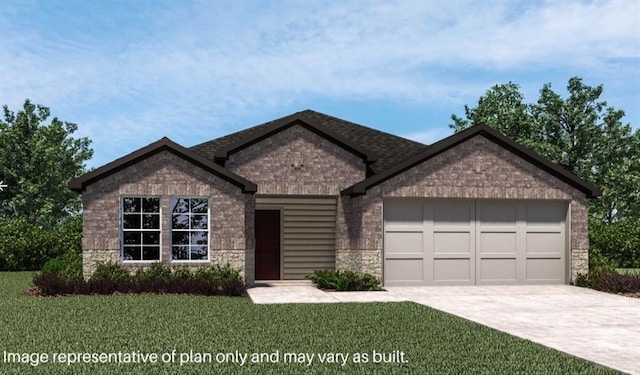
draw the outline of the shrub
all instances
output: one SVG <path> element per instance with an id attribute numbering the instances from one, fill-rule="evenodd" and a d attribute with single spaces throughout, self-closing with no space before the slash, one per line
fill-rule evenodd
<path id="1" fill-rule="evenodd" d="M 75 280 L 82 279 L 82 256 L 73 252 L 68 253 L 48 261 L 43 266 L 41 270 L 41 274 L 52 274 L 59 275 L 70 280 Z"/>
<path id="2" fill-rule="evenodd" d="M 54 296 L 59 295 L 68 294 L 71 289 L 69 281 L 63 277 L 58 274 L 50 273 L 43 273 L 34 275 L 33 280 L 33 284 L 41 290 L 42 295 L 47 296 Z"/>
<path id="3" fill-rule="evenodd" d="M 592 287 L 597 290 L 613 293 L 621 293 L 640 292 L 640 275 L 632 274 L 622 275 L 616 272 L 609 272 L 598 275 L 593 278 Z"/>
<path id="4" fill-rule="evenodd" d="M 228 263 L 223 266 L 216 264 L 209 267 L 203 267 L 199 268 L 193 273 L 193 277 L 197 280 L 200 280 L 210 282 L 217 287 L 222 287 L 225 280 L 242 280 L 239 270 L 233 269 Z"/>
<path id="5" fill-rule="evenodd" d="M 380 286 L 381 280 L 373 275 L 366 273 L 362 274 L 358 274 L 348 270 L 315 270 L 313 274 L 306 275 L 305 277 L 309 279 L 321 289 L 334 289 L 340 291 L 374 291 L 381 290 Z"/>
<path id="6" fill-rule="evenodd" d="M 581 287 L 592 288 L 593 284 L 591 277 L 590 279 L 588 275 L 589 274 L 579 273 L 576 278 L 574 282 L 575 285 Z"/>
<path id="7" fill-rule="evenodd" d="M 226 296 L 243 296 L 246 292 L 246 284 L 239 278 L 227 278 L 222 283 L 222 294 Z"/>
<path id="8" fill-rule="evenodd" d="M 115 279 L 103 278 L 91 278 L 87 281 L 83 283 L 87 286 L 82 289 L 86 294 L 93 294 L 108 295 L 112 294 L 116 292 L 125 293 L 129 293 L 131 290 L 131 283 L 127 281 L 116 281 Z M 68 294 L 74 294 L 74 292 L 70 290 Z"/>
<path id="9" fill-rule="evenodd" d="M 101 280 L 109 280 L 118 282 L 122 283 L 126 283 L 131 281 L 132 277 L 129 271 L 116 262 L 96 262 L 96 268 L 93 274 L 91 275 L 90 280 L 96 281 Z"/>
<path id="10" fill-rule="evenodd" d="M 610 224 L 594 223 L 590 223 L 589 233 L 590 249 L 590 257 L 593 258 L 593 263 L 590 259 L 590 267 L 598 267 L 601 263 L 610 268 L 640 268 L 640 218 L 635 219 L 628 219 Z M 600 258 L 604 257 L 604 261 Z"/>
<path id="11" fill-rule="evenodd" d="M 163 283 L 171 280 L 172 276 L 172 272 L 171 268 L 160 262 L 154 262 L 147 270 L 139 269 L 136 273 L 136 279 L 139 281 L 149 281 L 159 283 Z"/>
<path id="12" fill-rule="evenodd" d="M 619 274 L 617 271 L 600 271 L 592 272 L 588 275 L 580 274 L 577 276 L 575 284 L 578 286 L 591 288 L 597 290 L 612 293 L 619 293 L 640 292 L 640 274 L 633 273 L 629 274 Z"/>
<path id="13" fill-rule="evenodd" d="M 68 252 L 60 258 L 66 263 L 66 268 L 61 271 L 62 276 L 72 280 L 83 280 L 82 263 L 82 257 L 81 253 L 72 252 Z"/>
<path id="14" fill-rule="evenodd" d="M 305 278 L 309 279 L 321 289 L 335 289 L 336 282 L 335 281 L 336 276 L 336 272 L 331 270 L 315 270 L 312 274 L 306 275 Z"/>
<path id="15" fill-rule="evenodd" d="M 41 274 L 49 274 L 60 275 L 63 271 L 67 269 L 68 265 L 68 262 L 59 258 L 55 258 L 45 262 L 41 270 Z"/>
<path id="16" fill-rule="evenodd" d="M 362 283 L 361 290 L 372 291 L 376 291 L 381 290 L 381 279 L 378 278 L 368 273 L 364 273 L 361 277 Z"/>
<path id="17" fill-rule="evenodd" d="M 121 264 L 110 262 L 96 264 L 96 270 L 89 280 L 85 281 L 82 277 L 76 278 L 69 278 L 64 276 L 64 272 L 59 272 L 58 262 L 52 262 L 55 272 L 47 272 L 34 276 L 33 281 L 34 286 L 38 288 L 43 296 L 48 296 L 72 294 L 102 294 L 125 293 L 180 293 L 202 295 L 216 295 L 241 296 L 246 293 L 246 285 L 240 275 L 240 271 L 233 269 L 230 265 L 205 267 L 198 269 L 195 273 L 191 273 L 187 267 L 180 267 L 174 270 L 161 263 L 153 263 L 148 270 L 139 269 L 133 277 Z"/>
<path id="18" fill-rule="evenodd" d="M 172 277 L 174 281 L 177 280 L 189 280 L 193 277 L 188 267 L 183 265 L 173 269 Z"/>
<path id="19" fill-rule="evenodd" d="M 0 220 L 0 271 L 31 271 L 40 270 L 45 262 L 68 253 L 81 254 L 82 220 L 81 214 L 67 218 L 52 228 L 44 228 L 21 218 Z"/>

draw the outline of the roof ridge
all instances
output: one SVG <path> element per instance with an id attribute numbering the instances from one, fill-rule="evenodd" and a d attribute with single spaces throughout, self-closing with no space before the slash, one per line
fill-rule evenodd
<path id="1" fill-rule="evenodd" d="M 366 154 L 377 156 L 377 161 L 370 165 L 372 175 L 387 169 L 398 162 L 427 148 L 427 145 L 402 137 L 363 125 L 309 109 L 305 109 L 286 116 L 231 133 L 190 147 L 194 151 L 212 160 L 216 160 L 217 151 L 228 150 L 231 146 L 236 145 L 243 140 L 250 139 L 291 121 L 311 122 L 316 130 L 331 136 L 335 135 L 349 142 L 343 142 L 358 150 L 367 150 Z"/>
<path id="2" fill-rule="evenodd" d="M 344 123 L 364 128 L 371 131 L 387 136 L 391 136 L 393 137 L 402 139 L 420 145 L 427 146 L 429 145 L 407 138 L 403 137 L 387 132 L 358 123 L 340 118 L 320 112 L 309 109 L 296 113 L 308 112 L 335 120 Z"/>

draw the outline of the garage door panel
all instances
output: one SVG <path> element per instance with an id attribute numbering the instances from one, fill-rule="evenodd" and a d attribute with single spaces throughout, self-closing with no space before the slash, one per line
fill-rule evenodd
<path id="1" fill-rule="evenodd" d="M 395 202 L 391 205 L 385 206 L 384 212 L 385 220 L 390 226 L 405 226 L 422 227 L 423 223 L 423 212 L 422 205 L 412 201 L 407 202 Z"/>
<path id="2" fill-rule="evenodd" d="M 530 281 L 553 282 L 561 282 L 565 281 L 558 275 L 563 275 L 564 265 L 564 261 L 558 258 L 554 259 L 542 258 L 538 259 L 530 258 L 526 262 L 526 266 L 527 280 Z"/>
<path id="3" fill-rule="evenodd" d="M 516 232 L 480 232 L 481 240 L 480 242 L 481 246 L 482 256 L 486 253 L 504 253 L 515 254 L 515 250 L 517 245 L 517 237 Z"/>
<path id="4" fill-rule="evenodd" d="M 433 274 L 434 282 L 449 282 L 466 283 L 473 284 L 473 278 L 470 259 L 466 258 L 464 259 L 434 259 L 433 264 Z"/>
<path id="5" fill-rule="evenodd" d="M 423 254 L 423 232 L 391 232 L 386 235 L 385 249 L 390 256 L 397 253 L 410 253 Z"/>
<path id="6" fill-rule="evenodd" d="M 433 206 L 433 221 L 434 227 L 448 226 L 461 227 L 469 228 L 469 224 L 473 217 L 473 211 L 468 202 L 461 201 L 463 202 L 447 201 L 441 202 L 436 202 Z"/>
<path id="7" fill-rule="evenodd" d="M 478 277 L 480 282 L 491 282 L 498 281 L 503 282 L 508 281 L 515 282 L 517 279 L 517 260 L 514 258 L 498 258 L 494 259 L 488 258 L 481 259 L 480 270 Z"/>
<path id="8" fill-rule="evenodd" d="M 527 233 L 526 236 L 527 254 L 534 253 L 553 253 L 562 254 L 564 251 L 565 243 L 564 234 L 557 232 L 555 233 Z"/>
<path id="9" fill-rule="evenodd" d="M 395 199 L 384 202 L 384 276 L 386 285 L 431 285 L 559 283 L 565 283 L 567 238 L 566 219 L 568 206 L 565 202 L 509 200 L 433 199 Z"/>
<path id="10" fill-rule="evenodd" d="M 471 255 L 472 251 L 471 234 L 468 232 L 433 232 L 433 251 L 434 255 L 437 254 L 456 253 L 460 254 L 461 253 Z"/>
<path id="11" fill-rule="evenodd" d="M 385 264 L 385 282 L 397 283 L 400 282 L 423 283 L 424 279 L 423 273 L 424 271 L 424 266 L 423 259 L 419 258 L 411 258 L 399 259 L 387 258 Z"/>
<path id="12" fill-rule="evenodd" d="M 513 227 L 516 225 L 517 217 L 517 211 L 515 206 L 500 203 L 490 205 L 492 206 L 484 205 L 480 207 L 483 209 L 479 209 L 478 219 L 482 226 L 502 226 Z"/>
<path id="13" fill-rule="evenodd" d="M 554 227 L 558 227 L 558 220 L 564 218 L 566 214 L 566 205 L 551 204 L 547 204 L 540 202 L 536 204 L 527 206 L 526 221 L 530 226 L 542 226 L 546 227 L 550 226 Z"/>

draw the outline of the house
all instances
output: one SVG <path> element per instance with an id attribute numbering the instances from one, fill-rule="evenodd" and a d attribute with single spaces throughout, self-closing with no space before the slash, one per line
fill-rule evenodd
<path id="1" fill-rule="evenodd" d="M 241 269 L 248 284 L 264 279 L 300 279 L 315 269 L 346 269 L 378 275 L 386 285 L 423 285 L 569 283 L 588 268 L 587 201 L 601 194 L 597 188 L 488 127 L 479 124 L 428 146 L 323 114 L 307 110 L 188 148 L 165 138 L 88 173 L 70 182 L 70 189 L 82 194 L 84 222 L 83 243 L 83 272 L 89 276 L 96 261 L 118 261 L 129 268 L 143 267 L 157 261 L 193 267 L 223 262 Z"/>

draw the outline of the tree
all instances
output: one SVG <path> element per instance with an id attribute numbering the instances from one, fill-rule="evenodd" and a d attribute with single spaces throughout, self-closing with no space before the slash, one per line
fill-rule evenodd
<path id="1" fill-rule="evenodd" d="M 89 148 L 90 140 L 86 138 L 73 138 L 72 134 L 78 129 L 76 124 L 62 121 L 54 117 L 49 124 L 44 123 L 50 116 L 50 108 L 32 104 L 27 98 L 22 109 L 16 114 L 4 105 L 4 121 L 0 120 L 0 177 L 8 186 L 0 194 L 0 219 L 21 218 L 45 227 L 52 227 L 71 214 L 80 212 L 81 204 L 78 195 L 68 189 L 68 182 L 86 171 L 85 162 L 91 158 L 93 151 Z"/>
<path id="2" fill-rule="evenodd" d="M 592 201 L 589 214 L 594 221 L 607 223 L 640 216 L 640 131 L 632 132 L 630 125 L 621 123 L 625 113 L 610 106 L 600 98 L 603 92 L 603 85 L 592 87 L 584 84 L 579 76 L 569 79 L 567 89 L 569 96 L 565 99 L 553 91 L 550 84 L 543 85 L 538 102 L 526 105 L 517 85 L 513 83 L 495 85 L 480 98 L 475 108 L 465 107 L 466 120 L 452 114 L 453 123 L 449 125 L 456 133 L 476 123 L 483 123 L 496 129 L 509 137 L 541 154 L 554 162 L 562 165 L 603 190 L 602 198 Z"/>
<path id="3" fill-rule="evenodd" d="M 480 98 L 477 106 L 473 108 L 465 105 L 465 119 L 452 114 L 452 120 L 455 122 L 449 126 L 457 132 L 463 130 L 477 123 L 482 123 L 498 130 L 509 137 L 520 143 L 529 143 L 534 137 L 534 130 L 529 105 L 523 103 L 524 99 L 524 95 L 519 91 L 519 85 L 509 82 L 509 83 L 495 85 L 482 96 Z"/>

